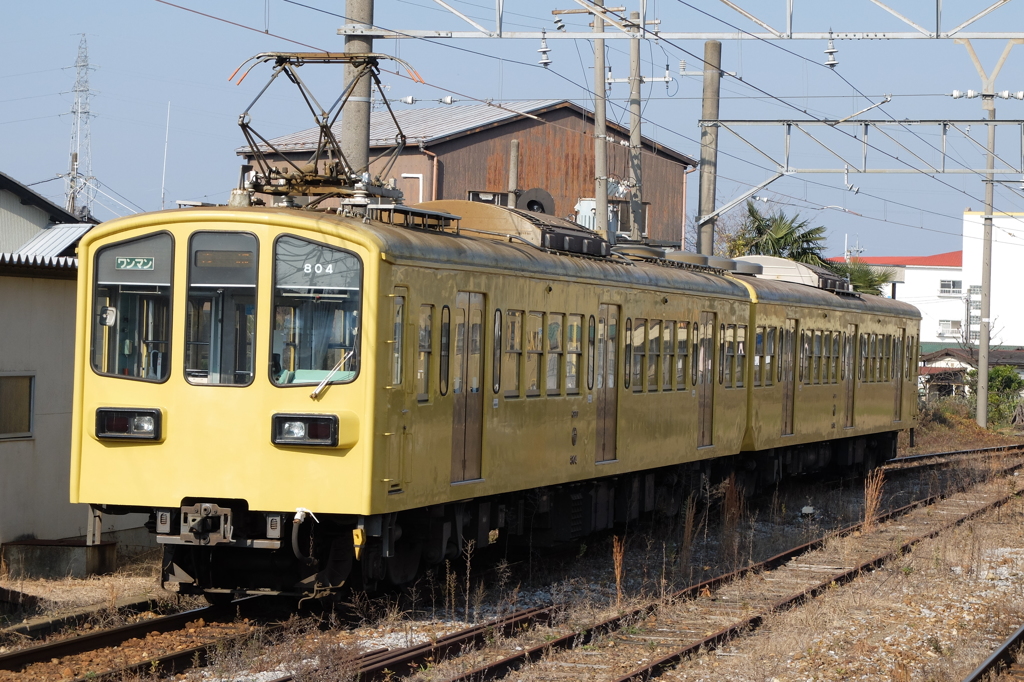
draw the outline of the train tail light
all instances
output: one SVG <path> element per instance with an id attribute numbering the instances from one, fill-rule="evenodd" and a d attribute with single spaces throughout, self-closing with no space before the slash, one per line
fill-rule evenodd
<path id="1" fill-rule="evenodd" d="M 96 437 L 108 439 L 161 440 L 161 411 L 154 409 L 133 409 L 99 408 L 96 413 Z"/>
<path id="2" fill-rule="evenodd" d="M 272 443 L 283 445 L 305 445 L 335 447 L 338 445 L 338 419 L 336 415 L 310 415 L 288 414 L 274 414 L 273 421 Z"/>

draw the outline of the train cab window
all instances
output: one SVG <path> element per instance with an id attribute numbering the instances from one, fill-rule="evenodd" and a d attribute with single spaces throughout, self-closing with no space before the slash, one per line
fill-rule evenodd
<path id="1" fill-rule="evenodd" d="M 580 393 L 579 377 L 583 348 L 582 341 L 583 315 L 569 315 L 566 330 L 567 334 L 565 364 L 566 390 L 567 395 L 574 395 Z"/>
<path id="2" fill-rule="evenodd" d="M 447 395 L 449 386 L 450 362 L 451 315 L 449 306 L 443 306 L 441 314 L 440 345 L 439 386 L 439 393 L 443 396 Z"/>
<path id="3" fill-rule="evenodd" d="M 520 362 L 523 351 L 523 311 L 508 310 L 505 317 L 505 351 L 503 357 L 503 367 L 502 374 L 505 380 L 506 389 L 504 394 L 506 398 L 516 398 L 520 396 L 520 390 L 521 366 Z"/>
<path id="4" fill-rule="evenodd" d="M 185 375 L 190 384 L 247 385 L 253 381 L 254 340 L 256 319 L 256 295 L 258 247 L 256 237 L 245 233 L 199 232 L 192 235 L 189 243 L 188 284 L 185 337 Z M 299 318 L 292 306 L 292 323 Z M 300 245 L 308 243 L 290 239 Z"/>
<path id="5" fill-rule="evenodd" d="M 588 390 L 593 390 L 595 381 L 595 371 L 596 355 L 595 356 L 596 345 L 597 327 L 595 318 L 592 314 L 589 318 L 588 329 L 587 372 L 587 386 Z"/>
<path id="6" fill-rule="evenodd" d="M 675 355 L 676 390 L 687 390 L 686 375 L 689 346 L 689 322 L 678 322 L 676 334 L 676 357 Z"/>
<path id="7" fill-rule="evenodd" d="M 404 295 L 395 295 L 392 299 L 392 336 L 391 343 L 392 347 L 391 358 L 391 385 L 396 387 L 402 385 L 404 378 L 403 353 L 404 321 L 406 296 L 404 288 L 400 288 L 395 291 L 400 292 Z"/>
<path id="8" fill-rule="evenodd" d="M 563 351 L 563 345 L 564 315 L 560 313 L 549 313 L 547 317 L 546 338 L 546 366 L 545 389 L 547 395 L 561 395 L 561 366 Z"/>
<path id="9" fill-rule="evenodd" d="M 661 320 L 650 320 L 648 329 L 647 378 L 647 391 L 655 392 L 659 390 L 658 362 L 660 358 L 661 344 Z"/>
<path id="10" fill-rule="evenodd" d="M 328 383 L 346 383 L 355 380 L 360 365 L 359 346 L 362 288 L 362 263 L 358 256 L 348 251 L 289 236 L 281 236 L 275 244 L 273 304 L 274 312 L 271 353 L 271 377 L 274 384 L 280 386 Z M 404 314 L 405 297 L 396 297 L 391 314 Z"/>
<path id="11" fill-rule="evenodd" d="M 532 311 L 527 315 L 525 334 L 526 347 L 525 352 L 525 387 L 527 396 L 540 396 L 543 383 L 541 373 L 543 368 L 542 364 L 544 333 L 543 312 Z"/>
<path id="12" fill-rule="evenodd" d="M 636 318 L 634 322 L 632 337 L 633 360 L 632 367 L 632 383 L 634 392 L 643 392 L 644 388 L 645 363 L 646 347 L 646 332 L 647 320 L 643 318 Z"/>
<path id="13" fill-rule="evenodd" d="M 415 376 L 417 394 L 417 400 L 421 402 L 427 402 L 429 398 L 430 359 L 432 351 L 432 337 L 433 305 L 420 305 L 418 328 L 418 349 Z"/>
<path id="14" fill-rule="evenodd" d="M 98 374 L 158 382 L 166 380 L 169 374 L 170 319 L 173 254 L 173 239 L 168 233 L 111 244 L 98 250 L 95 263 L 95 286 L 93 295 L 91 365 Z"/>
<path id="15" fill-rule="evenodd" d="M 738 325 L 736 332 L 736 355 L 735 378 L 735 387 L 742 388 L 745 384 L 746 342 L 747 325 Z"/>
<path id="16" fill-rule="evenodd" d="M 501 338 L 502 326 L 502 314 L 500 309 L 496 309 L 494 314 L 492 346 L 493 344 L 492 373 L 492 389 L 495 394 L 499 393 L 501 385 L 501 372 L 502 350 Z"/>
<path id="17" fill-rule="evenodd" d="M 672 391 L 673 359 L 674 346 L 673 341 L 673 334 L 676 324 L 674 321 L 665 320 L 663 324 L 662 335 L 662 362 L 661 366 L 662 382 L 662 389 L 666 391 Z"/>
<path id="18" fill-rule="evenodd" d="M 773 385 L 773 369 L 775 360 L 777 332 L 775 326 L 766 328 L 765 339 L 765 349 L 764 360 L 763 383 L 764 387 Z"/>

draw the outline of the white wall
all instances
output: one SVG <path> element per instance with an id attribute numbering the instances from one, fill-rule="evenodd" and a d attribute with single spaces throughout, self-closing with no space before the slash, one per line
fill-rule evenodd
<path id="1" fill-rule="evenodd" d="M 31 239 L 49 224 L 49 217 L 45 211 L 33 205 L 22 204 L 20 198 L 13 193 L 5 190 L 0 190 L 0 252 L 13 252 Z"/>
<path id="2" fill-rule="evenodd" d="M 88 505 L 69 503 L 70 442 L 73 381 L 76 282 L 72 280 L 0 276 L 0 373 L 27 373 L 35 376 L 32 438 L 0 440 L 0 543 L 28 535 L 44 539 L 85 536 Z M 140 515 L 104 518 L 103 531 L 137 527 L 146 520 Z"/>
<path id="3" fill-rule="evenodd" d="M 997 216 L 993 220 L 992 273 L 991 323 L 991 341 L 993 345 L 1024 346 L 1024 317 L 1020 311 L 1021 272 L 1024 267 L 1024 213 L 1015 213 L 1008 216 Z M 964 287 L 981 284 L 983 223 L 983 212 L 965 212 L 963 226 L 963 259 Z"/>
<path id="4" fill-rule="evenodd" d="M 922 315 L 920 342 L 938 342 L 954 345 L 961 339 L 956 335 L 939 335 L 940 320 L 950 320 L 963 321 L 965 316 L 965 305 L 962 297 L 967 293 L 965 288 L 962 294 L 940 294 L 940 281 L 945 280 L 963 280 L 962 268 L 906 265 L 904 276 L 905 282 L 896 286 L 896 299 L 906 302 L 918 308 Z M 963 286 L 968 286 L 964 281 Z"/>

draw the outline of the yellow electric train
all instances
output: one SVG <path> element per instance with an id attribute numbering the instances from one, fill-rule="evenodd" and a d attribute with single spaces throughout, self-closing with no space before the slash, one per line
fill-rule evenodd
<path id="1" fill-rule="evenodd" d="M 424 568 L 457 555 L 466 543 L 530 537 L 534 545 L 568 541 L 656 510 L 672 514 L 701 478 L 735 472 L 749 490 L 802 472 L 863 470 L 894 455 L 897 432 L 915 426 L 919 313 L 906 303 L 852 293 L 827 277 L 806 285 L 768 276 L 769 267 L 729 261 L 710 268 L 697 257 L 638 246 L 613 247 L 574 223 L 499 206 L 450 201 L 411 206 L 369 205 L 366 217 L 331 210 L 214 207 L 149 213 L 103 223 L 80 243 L 71 498 L 110 514 L 145 511 L 164 553 L 163 579 L 212 598 L 255 592 L 304 594 L 349 583 L 408 582 Z"/>

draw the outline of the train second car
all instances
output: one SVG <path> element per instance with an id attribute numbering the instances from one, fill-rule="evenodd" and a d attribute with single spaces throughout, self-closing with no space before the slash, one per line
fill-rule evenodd
<path id="1" fill-rule="evenodd" d="M 200 208 L 139 215 L 103 224 L 80 243 L 71 498 L 107 513 L 145 512 L 164 552 L 163 579 L 211 597 L 258 592 L 306 594 L 347 584 L 406 583 L 426 567 L 457 556 L 466 543 L 530 537 L 535 544 L 568 541 L 655 510 L 673 513 L 700 477 L 736 470 L 749 489 L 807 471 L 864 468 L 893 454 L 897 432 L 915 425 L 918 311 L 900 302 L 719 270 L 616 249 L 574 224 L 495 206 L 446 201 L 432 206 L 377 208 L 370 220 L 323 211 L 258 208 Z"/>

